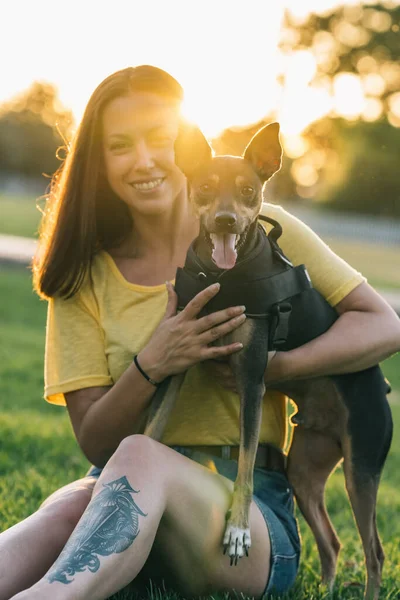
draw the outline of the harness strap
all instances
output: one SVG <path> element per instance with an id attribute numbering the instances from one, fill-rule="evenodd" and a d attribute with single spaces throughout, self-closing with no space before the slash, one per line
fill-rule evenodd
<path id="1" fill-rule="evenodd" d="M 269 239 L 274 241 L 277 242 L 277 241 L 282 234 L 282 227 L 279 222 L 271 218 L 261 214 L 259 214 L 257 219 L 267 222 L 273 226 L 272 230 L 268 233 L 268 235 Z"/>
<path id="2" fill-rule="evenodd" d="M 202 314 L 209 314 L 233 305 L 246 305 L 246 314 L 252 318 L 266 318 L 274 306 L 296 295 L 312 288 L 311 281 L 304 265 L 300 265 L 269 277 L 259 278 L 252 281 L 239 282 L 235 281 L 221 281 L 221 288 L 217 295 L 208 302 Z M 214 282 L 213 277 L 201 271 L 196 274 L 178 267 L 176 276 L 175 289 L 178 296 L 178 307 L 181 311 L 194 296 Z M 282 323 L 278 332 L 280 338 L 285 319 L 289 320 L 289 316 L 284 316 L 287 311 L 283 308 L 279 313 L 278 323 Z"/>
<path id="3" fill-rule="evenodd" d="M 270 242 L 271 243 L 271 247 L 276 257 L 282 262 L 290 266 L 294 266 L 291 262 L 285 255 L 282 250 L 278 245 L 277 241 L 282 234 L 282 226 L 275 220 L 271 218 L 261 214 L 258 215 L 258 220 L 261 220 L 267 222 L 273 226 L 271 231 L 267 235 Z"/>

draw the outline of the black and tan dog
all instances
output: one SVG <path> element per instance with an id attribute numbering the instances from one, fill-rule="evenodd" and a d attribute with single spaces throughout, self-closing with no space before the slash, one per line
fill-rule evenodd
<path id="1" fill-rule="evenodd" d="M 274 123 L 258 131 L 241 157 L 213 156 L 211 149 L 199 130 L 189 130 L 177 140 L 176 161 L 189 180 L 192 201 L 200 219 L 201 233 L 190 247 L 184 269 L 178 269 L 176 287 L 181 309 L 198 292 L 218 280 L 221 285 L 219 293 L 206 307 L 208 313 L 233 305 L 245 304 L 248 318 L 239 328 L 219 342 L 224 344 L 242 340 L 244 349 L 229 357 L 241 403 L 240 446 L 237 476 L 223 544 L 235 564 L 250 548 L 249 511 L 253 489 L 253 471 L 258 444 L 268 351 L 276 349 L 286 351 L 302 345 L 326 331 L 338 317 L 337 313 L 312 286 L 304 266 L 294 267 L 276 244 L 281 231 L 279 223 L 269 220 L 272 227 L 268 237 L 259 223 L 263 185 L 280 167 L 282 151 L 279 140 L 279 125 Z M 327 514 L 324 502 L 324 489 L 328 476 L 342 458 L 348 494 L 364 547 L 368 577 L 365 598 L 378 599 L 384 556 L 376 525 L 376 502 L 379 479 L 391 443 L 392 431 L 391 413 L 386 397 L 388 388 L 379 366 L 361 372 L 286 383 L 276 387 L 295 401 L 298 411 L 292 419 L 296 425 L 287 462 L 287 475 L 294 489 L 298 505 L 315 536 L 321 560 L 323 581 L 332 587 L 340 544 Z M 156 393 L 145 433 L 159 440 L 185 375 L 171 377 Z"/>

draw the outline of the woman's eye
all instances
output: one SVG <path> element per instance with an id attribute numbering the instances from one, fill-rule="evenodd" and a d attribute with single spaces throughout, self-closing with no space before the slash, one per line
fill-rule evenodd
<path id="1" fill-rule="evenodd" d="M 129 144 L 126 142 L 115 142 L 109 145 L 111 146 L 109 147 L 111 151 L 121 151 L 126 149 L 129 148 Z"/>
<path id="2" fill-rule="evenodd" d="M 254 192 L 254 188 L 253 188 L 250 186 L 244 186 L 241 190 L 242 195 L 247 196 L 251 196 Z"/>

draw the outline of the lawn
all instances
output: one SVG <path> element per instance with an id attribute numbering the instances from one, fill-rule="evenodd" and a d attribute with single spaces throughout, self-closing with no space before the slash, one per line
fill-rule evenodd
<path id="1" fill-rule="evenodd" d="M 25 237 L 36 237 L 41 217 L 41 213 L 37 206 L 44 207 L 44 200 L 37 200 L 33 197 L 22 196 L 20 197 L 8 197 L 0 194 L 0 234 L 7 234 Z"/>
<path id="2" fill-rule="evenodd" d="M 49 405 L 42 399 L 43 383 L 43 358 L 46 304 L 36 298 L 32 292 L 28 270 L 0 267 L 0 329 L 1 333 L 0 366 L 0 530 L 7 528 L 33 512 L 44 498 L 56 488 L 84 474 L 88 464 L 76 444 L 65 409 Z M 400 553 L 400 356 L 398 355 L 384 363 L 383 367 L 394 388 L 391 400 L 395 425 L 395 435 L 380 487 L 378 507 L 378 523 L 387 558 L 385 565 L 381 597 L 390 600 L 400 597 L 400 583 L 398 569 Z M 336 600 L 361 599 L 364 574 L 363 553 L 344 490 L 342 472 L 340 467 L 330 479 L 327 492 L 328 510 L 343 544 L 339 563 L 337 585 L 332 598 Z M 318 586 L 319 562 L 313 538 L 300 516 L 300 525 L 303 542 L 301 569 L 294 590 L 286 596 L 286 600 L 324 600 L 329 594 Z M 131 597 L 126 591 L 115 595 L 113 600 L 126 600 Z M 168 596 L 153 590 L 150 596 L 159 598 Z"/>

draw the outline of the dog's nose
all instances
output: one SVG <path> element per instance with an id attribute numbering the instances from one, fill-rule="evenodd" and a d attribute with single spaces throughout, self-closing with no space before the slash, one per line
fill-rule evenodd
<path id="1" fill-rule="evenodd" d="M 215 218 L 215 222 L 218 227 L 232 227 L 236 225 L 237 219 L 235 214 L 230 212 L 225 211 L 216 213 Z"/>

